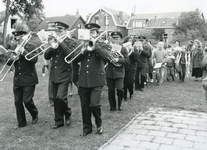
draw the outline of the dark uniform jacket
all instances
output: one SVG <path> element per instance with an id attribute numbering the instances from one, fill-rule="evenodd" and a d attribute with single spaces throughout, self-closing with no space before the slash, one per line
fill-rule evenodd
<path id="1" fill-rule="evenodd" d="M 134 53 L 133 51 L 129 57 L 130 61 L 130 63 L 128 64 L 124 64 L 125 70 L 125 72 L 135 72 L 136 71 L 138 56 L 138 51 L 136 47 L 134 49 Z"/>
<path id="2" fill-rule="evenodd" d="M 25 55 L 29 52 L 33 50 L 37 47 L 36 44 L 32 43 L 33 42 L 28 42 L 24 47 L 25 50 L 22 55 L 20 55 L 19 59 L 14 63 L 15 71 L 14 75 L 13 84 L 16 86 L 29 86 L 38 84 L 38 78 L 36 70 L 35 64 L 38 60 L 38 57 L 36 57 L 29 61 L 25 59 Z M 8 63 L 10 66 L 13 61 L 10 60 Z M 32 53 L 32 54 L 28 56 L 31 57 L 36 54 L 34 53 Z"/>
<path id="3" fill-rule="evenodd" d="M 64 58 L 76 47 L 76 42 L 72 39 L 70 39 L 66 38 L 63 42 L 60 43 L 57 49 L 50 48 L 46 50 L 44 54 L 44 58 L 47 60 L 50 60 L 51 58 L 50 78 L 50 82 L 51 81 L 55 83 L 69 82 L 73 79 L 71 79 L 72 73 L 72 68 L 71 64 L 66 63 Z"/>
<path id="4" fill-rule="evenodd" d="M 124 78 L 125 72 L 124 65 L 123 65 L 119 67 L 118 67 L 114 65 L 109 61 L 108 60 L 108 65 L 106 73 L 106 77 L 109 78 L 115 79 L 118 78 Z M 127 63 L 129 64 L 130 62 L 126 48 L 125 49 L 122 45 L 121 53 L 123 56 L 123 58 L 119 58 L 119 61 L 118 62 L 122 64 L 127 64 Z"/>
<path id="5" fill-rule="evenodd" d="M 139 53 L 138 58 L 137 67 L 142 68 L 143 67 L 147 67 L 148 63 L 148 59 L 151 57 L 152 53 L 151 48 L 147 46 L 143 46 L 143 51 L 140 52 L 138 49 L 138 55 Z"/>
<path id="6" fill-rule="evenodd" d="M 79 61 L 81 62 L 79 76 L 78 85 L 82 87 L 90 88 L 102 86 L 106 85 L 106 80 L 104 66 L 104 61 L 106 61 L 108 56 L 107 49 L 107 47 L 105 43 L 97 42 L 95 49 L 93 51 L 89 51 L 85 50 L 83 54 L 80 54 L 80 56 L 76 58 L 75 63 L 79 62 Z"/>

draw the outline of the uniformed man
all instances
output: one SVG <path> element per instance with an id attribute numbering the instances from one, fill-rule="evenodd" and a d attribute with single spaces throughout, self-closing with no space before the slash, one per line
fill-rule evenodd
<path id="1" fill-rule="evenodd" d="M 26 121 L 24 105 L 31 115 L 32 117 L 32 124 L 36 124 L 38 120 L 38 111 L 34 103 L 33 98 L 35 90 L 36 84 L 38 84 L 38 78 L 35 65 L 38 59 L 37 57 L 29 61 L 25 59 L 25 55 L 29 52 L 33 50 L 37 47 L 39 47 L 34 43 L 36 42 L 31 41 L 24 43 L 23 36 L 27 34 L 27 32 L 23 31 L 15 31 L 11 33 L 15 36 L 12 40 L 12 42 L 18 50 L 19 59 L 17 59 L 14 63 L 15 70 L 13 82 L 13 89 L 15 104 L 17 119 L 18 123 L 18 127 L 22 127 L 26 126 L 27 122 Z M 13 60 L 8 61 L 8 65 L 12 64 Z M 29 56 L 31 57 L 36 54 L 34 54 L 34 53 Z M 20 46 L 23 41 L 23 43 L 21 47 Z"/>
<path id="2" fill-rule="evenodd" d="M 83 136 L 85 136 L 91 133 L 92 133 L 92 128 L 91 115 L 92 113 L 95 118 L 95 122 L 97 127 L 97 134 L 102 134 L 103 130 L 102 128 L 101 109 L 101 93 L 104 85 L 106 85 L 106 80 L 105 76 L 104 63 L 107 59 L 108 54 L 107 51 L 107 46 L 104 42 L 97 41 L 93 44 L 92 48 L 88 49 L 86 48 L 82 53 L 75 61 L 76 63 L 80 61 L 80 71 L 78 81 L 79 88 L 78 93 L 80 97 L 82 114 L 83 130 Z M 90 36 L 95 39 L 99 36 L 99 30 L 100 26 L 94 23 L 90 23 L 85 25 L 86 28 L 90 30 Z"/>
<path id="3" fill-rule="evenodd" d="M 66 63 L 64 59 L 66 55 L 76 47 L 76 42 L 73 40 L 67 38 L 63 40 L 65 41 L 57 41 L 58 42 L 59 43 L 57 49 L 56 47 L 52 47 L 45 51 L 44 56 L 46 60 L 50 60 L 52 58 L 49 78 L 53 91 L 54 108 L 55 118 L 54 116 L 55 124 L 51 127 L 54 129 L 64 126 L 64 122 L 66 126 L 69 126 L 71 122 L 71 108 L 69 108 L 68 104 L 68 100 L 67 98 L 69 82 L 71 81 L 72 71 L 71 64 Z M 56 27 L 55 31 L 58 37 L 62 36 L 62 35 L 66 34 L 66 30 L 70 27 L 68 25 L 62 22 L 55 22 Z M 50 41 L 50 43 L 53 39 L 55 42 L 57 39 L 55 40 L 53 38 Z M 53 45 L 52 42 L 51 45 Z"/>
<path id="4" fill-rule="evenodd" d="M 148 62 L 148 58 L 152 57 L 151 56 L 151 51 L 149 46 L 147 46 L 147 44 L 146 37 L 142 36 L 140 36 L 139 35 L 138 40 L 141 42 L 139 46 L 137 46 L 138 52 L 138 56 L 137 67 L 135 79 L 135 90 L 138 90 L 143 91 L 144 89 L 144 84 L 146 81 L 146 74 Z M 140 75 L 141 77 L 141 83 L 140 80 Z"/>
<path id="5" fill-rule="evenodd" d="M 117 63 L 126 64 L 130 62 L 129 60 L 128 53 L 125 47 L 122 46 L 120 52 L 123 56 L 123 58 L 114 58 L 110 61 L 108 61 L 108 66 L 106 72 L 107 81 L 108 89 L 108 95 L 110 107 L 110 111 L 115 111 L 116 109 L 115 89 L 115 88 L 117 89 L 118 103 L 118 110 L 121 111 L 122 109 L 123 90 L 123 81 L 125 72 L 124 67 L 123 65 L 119 66 L 115 66 L 113 63 L 113 62 Z M 111 34 L 112 40 L 113 43 L 114 41 L 114 44 L 118 44 L 119 45 L 121 44 L 122 34 L 119 32 L 112 32 Z"/>

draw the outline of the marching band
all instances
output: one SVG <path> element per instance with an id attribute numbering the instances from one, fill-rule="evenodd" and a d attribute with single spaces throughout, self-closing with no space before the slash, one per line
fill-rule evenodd
<path id="1" fill-rule="evenodd" d="M 55 24 L 55 29 L 53 34 L 47 35 L 42 31 L 35 34 L 37 38 L 32 38 L 34 33 L 28 33 L 24 31 L 16 31 L 12 32 L 13 36 L 12 42 L 14 46 L 12 51 L 7 50 L 8 59 L 0 72 L 1 77 L 2 75 L 1 81 L 3 81 L 6 75 L 11 68 L 5 71 L 5 66 L 7 65 L 15 67 L 14 79 L 13 80 L 14 84 L 13 88 L 18 127 L 24 127 L 27 123 L 25 115 L 25 110 L 24 105 L 32 117 L 32 123 L 36 124 L 38 120 L 38 110 L 35 105 L 33 100 L 36 84 L 38 84 L 38 78 L 35 65 L 38 60 L 38 55 L 43 54 L 45 60 L 50 60 L 49 86 L 48 90 L 54 102 L 54 124 L 51 128 L 55 129 L 65 126 L 63 125 L 69 126 L 71 123 L 72 112 L 70 107 L 68 104 L 68 87 L 70 82 L 74 82 L 78 89 L 81 106 L 83 129 L 83 136 L 86 136 L 92 132 L 92 124 L 91 117 L 94 116 L 98 135 L 103 133 L 101 110 L 101 101 L 103 86 L 108 85 L 108 96 L 110 111 L 123 110 L 122 99 L 127 100 L 129 90 L 129 98 L 132 99 L 134 92 L 134 83 L 135 85 L 135 90 L 143 91 L 145 84 L 147 81 L 147 74 L 150 75 L 148 63 L 152 61 L 152 46 L 148 42 L 147 37 L 140 36 L 137 41 L 130 37 L 126 37 L 123 39 L 121 32 L 115 31 L 111 33 L 110 38 L 106 37 L 107 41 L 102 38 L 106 35 L 106 31 L 102 33 L 98 30 L 102 27 L 95 23 L 89 23 L 85 25 L 86 31 L 89 35 L 86 35 L 86 40 L 82 34 L 80 39 L 72 38 L 71 36 L 74 30 L 68 31 L 69 26 L 62 22 L 57 21 Z M 155 56 L 158 57 L 159 53 L 155 51 Z M 156 78 L 162 83 L 162 79 Z M 162 55 L 165 57 L 166 53 Z M 161 42 L 158 46 L 162 44 Z"/>

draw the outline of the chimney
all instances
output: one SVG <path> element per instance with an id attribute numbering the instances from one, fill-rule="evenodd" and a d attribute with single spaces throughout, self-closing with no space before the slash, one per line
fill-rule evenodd
<path id="1" fill-rule="evenodd" d="M 119 17 L 122 22 L 123 22 L 123 11 L 119 11 Z"/>
<path id="2" fill-rule="evenodd" d="M 77 8 L 76 15 L 77 16 L 79 16 L 79 10 Z"/>
<path id="3" fill-rule="evenodd" d="M 134 17 L 134 13 L 132 8 L 131 18 L 133 15 Z"/>

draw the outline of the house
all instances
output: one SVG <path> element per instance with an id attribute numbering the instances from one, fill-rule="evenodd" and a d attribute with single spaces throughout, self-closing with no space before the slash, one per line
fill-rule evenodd
<path id="1" fill-rule="evenodd" d="M 15 30 L 15 23 L 22 22 L 21 16 L 17 15 L 11 16 L 10 14 L 7 27 L 7 34 L 9 34 L 13 31 Z M 1 11 L 3 12 L 0 12 L 0 32 L 4 32 L 3 31 L 4 22 L 6 14 L 5 11 Z"/>
<path id="2" fill-rule="evenodd" d="M 70 15 L 68 14 L 64 16 L 47 17 L 44 20 L 38 27 L 37 30 L 39 30 L 44 29 L 44 30 L 49 32 L 54 30 L 55 25 L 54 22 L 56 21 L 60 21 L 65 23 L 69 25 L 69 30 L 78 29 L 83 29 L 86 27 L 84 26 L 86 22 L 85 21 L 82 17 L 83 16 L 77 15 L 79 14 L 75 15 Z M 75 30 L 73 35 L 77 37 L 78 37 L 78 32 L 79 31 Z"/>
<path id="3" fill-rule="evenodd" d="M 174 29 L 173 23 L 174 24 L 178 24 L 178 20 L 182 12 L 169 12 L 167 13 L 161 13 L 143 14 L 137 14 L 131 17 L 127 25 L 128 33 L 128 35 L 133 36 L 139 36 L 145 31 L 152 29 L 163 29 L 165 30 L 165 34 L 167 34 L 168 40 L 171 40 L 173 35 Z"/>
<path id="4" fill-rule="evenodd" d="M 127 36 L 128 32 L 126 28 L 127 23 L 130 18 L 130 16 L 124 12 L 122 11 L 113 10 L 108 8 L 102 7 L 104 8 L 99 9 L 91 15 L 90 16 L 87 22 L 88 23 L 96 23 L 100 25 L 101 26 L 100 31 L 102 32 L 106 30 L 108 31 L 107 33 L 109 36 L 111 32 L 116 31 L 120 31 L 123 35 L 123 37 Z"/>

